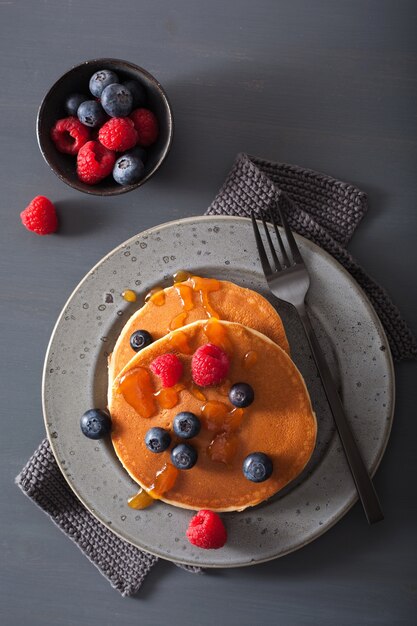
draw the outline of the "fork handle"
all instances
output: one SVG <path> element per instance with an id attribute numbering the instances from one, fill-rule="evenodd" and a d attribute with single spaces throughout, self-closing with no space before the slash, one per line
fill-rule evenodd
<path id="1" fill-rule="evenodd" d="M 308 340 L 334 419 L 357 490 L 369 524 L 381 521 L 384 517 L 376 492 L 361 455 L 349 424 L 333 378 L 306 311 L 303 306 L 298 311 L 306 333 Z"/>

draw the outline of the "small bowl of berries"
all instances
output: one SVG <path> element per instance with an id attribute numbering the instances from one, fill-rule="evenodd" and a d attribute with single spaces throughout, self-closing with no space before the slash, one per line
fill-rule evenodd
<path id="1" fill-rule="evenodd" d="M 77 190 L 94 195 L 109 196 L 125 193 L 142 185 L 158 170 L 169 152 L 173 135 L 173 116 L 166 94 L 157 79 L 144 69 L 127 61 L 112 59 L 91 60 L 74 67 L 63 75 L 50 89 L 40 105 L 37 120 L 37 136 L 40 149 L 47 163 L 60 179 Z"/>

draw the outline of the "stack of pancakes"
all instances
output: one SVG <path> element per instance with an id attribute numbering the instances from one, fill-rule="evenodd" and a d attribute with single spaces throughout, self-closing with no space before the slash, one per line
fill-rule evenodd
<path id="1" fill-rule="evenodd" d="M 170 462 L 170 450 L 156 454 L 147 449 L 144 441 L 146 433 L 152 426 L 160 426 L 172 432 L 173 419 L 180 411 L 190 411 L 203 419 L 200 434 L 190 441 L 198 453 L 198 461 L 192 469 L 179 471 L 174 485 L 160 496 L 161 500 L 176 506 L 196 510 L 205 508 L 217 511 L 233 511 L 256 505 L 273 495 L 300 474 L 310 458 L 315 445 L 317 428 L 316 421 L 304 380 L 289 355 L 289 347 L 281 319 L 275 309 L 258 293 L 226 281 L 190 277 L 184 282 L 175 284 L 154 295 L 131 317 L 121 332 L 109 361 L 109 385 L 108 402 L 112 420 L 112 440 L 116 454 L 132 478 L 146 491 L 152 490 L 157 474 Z M 230 437 L 226 424 L 223 430 L 221 421 L 214 427 L 204 420 L 204 404 L 218 402 L 232 415 L 233 407 L 228 398 L 228 391 L 234 383 L 250 383 L 255 393 L 255 401 L 246 408 L 233 430 L 233 454 L 225 460 L 214 459 L 209 450 L 215 438 Z M 229 355 L 230 369 L 226 379 L 221 385 L 199 388 L 192 383 L 191 360 L 194 350 L 207 343 L 217 343 Z M 156 408 L 152 417 L 142 417 L 120 392 L 120 381 L 135 368 L 144 368 L 148 372 L 155 398 Z M 176 353 L 183 363 L 183 377 L 174 392 L 177 401 L 159 405 L 156 400 L 161 386 L 160 378 L 151 372 L 150 365 L 155 358 L 167 353 Z M 269 479 L 260 483 L 251 482 L 243 475 L 242 466 L 245 456 L 254 452 L 264 452 L 273 461 L 273 473 Z M 154 342 L 137 353 L 130 345 L 130 336 L 139 329 L 149 331 Z"/>

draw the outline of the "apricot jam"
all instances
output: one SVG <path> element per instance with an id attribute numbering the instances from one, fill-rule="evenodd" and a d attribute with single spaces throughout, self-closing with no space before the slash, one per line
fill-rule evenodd
<path id="1" fill-rule="evenodd" d="M 183 308 L 186 311 L 191 311 L 194 307 L 193 294 L 193 290 L 191 286 L 183 283 L 179 283 L 175 285 L 175 288 L 180 297 Z"/>
<path id="2" fill-rule="evenodd" d="M 220 394 L 228 397 L 231 386 L 231 385 L 230 381 L 227 379 L 225 380 L 224 380 L 218 388 Z"/>
<path id="3" fill-rule="evenodd" d="M 148 492 L 148 495 L 155 499 L 159 498 L 173 487 L 176 481 L 179 471 L 178 469 L 174 467 L 171 463 L 166 463 L 161 470 L 157 472 L 154 482 Z"/>
<path id="4" fill-rule="evenodd" d="M 154 394 L 155 398 L 156 397 L 160 407 L 164 409 L 170 409 L 177 405 L 179 401 L 179 392 L 185 389 L 184 385 L 180 384 L 175 385 L 175 386 L 167 388 L 163 388 Z"/>
<path id="5" fill-rule="evenodd" d="M 151 289 L 145 297 L 145 302 L 151 301 L 151 302 L 157 306 L 162 306 L 165 302 L 165 293 L 162 287 L 157 287 L 152 289 Z"/>
<path id="6" fill-rule="evenodd" d="M 243 415 L 243 409 L 239 408 L 230 409 L 224 402 L 213 400 L 215 401 L 209 401 L 202 406 L 201 413 L 202 420 L 206 428 L 210 431 L 234 431 L 240 426 Z"/>
<path id="7" fill-rule="evenodd" d="M 141 417 L 148 418 L 152 416 L 156 413 L 156 406 L 154 396 L 154 390 L 151 377 L 149 373 L 145 368 L 139 367 L 135 367 L 124 374 L 119 380 L 117 388 L 117 393 L 121 393 L 126 401 Z"/>
<path id="8" fill-rule="evenodd" d="M 147 493 L 144 489 L 140 489 L 138 493 L 134 496 L 128 499 L 128 507 L 138 510 L 145 509 L 153 503 L 155 499 Z"/>
<path id="9" fill-rule="evenodd" d="M 128 302 L 134 303 L 137 299 L 137 296 L 135 292 L 132 290 L 128 289 L 122 292 L 122 297 Z"/>
<path id="10" fill-rule="evenodd" d="M 209 279 L 196 276 L 192 276 L 190 279 L 190 283 L 195 291 L 199 291 L 202 304 L 205 310 L 208 317 L 213 317 L 220 318 L 219 314 L 214 310 L 210 304 L 208 295 L 212 292 L 217 291 L 222 287 L 219 281 L 215 279 Z"/>
<path id="11" fill-rule="evenodd" d="M 238 444 L 238 439 L 236 435 L 232 435 L 228 433 L 220 433 L 215 437 L 207 448 L 207 452 L 212 461 L 222 462 L 228 465 L 232 462 L 237 452 Z"/>
<path id="12" fill-rule="evenodd" d="M 225 423 L 224 427 L 227 432 L 232 432 L 237 430 L 241 424 L 244 412 L 242 408 L 235 408 L 230 411 Z"/>
<path id="13" fill-rule="evenodd" d="M 208 321 L 204 326 L 204 331 L 209 341 L 219 347 L 226 351 L 232 352 L 232 346 L 228 336 L 226 327 L 222 325 L 216 317 L 211 317 Z"/>
<path id="14" fill-rule="evenodd" d="M 187 312 L 186 311 L 180 313 L 172 319 L 169 326 L 169 330 L 175 330 L 183 326 L 187 317 Z"/>
<path id="15" fill-rule="evenodd" d="M 184 354 L 192 354 L 194 351 L 189 344 L 188 339 L 186 334 L 180 331 L 178 331 L 172 335 L 169 339 L 169 347 L 172 349 Z"/>
<path id="16" fill-rule="evenodd" d="M 191 383 L 189 390 L 192 395 L 199 400 L 204 402 L 208 401 L 206 397 L 198 387 L 193 383 Z"/>
<path id="17" fill-rule="evenodd" d="M 258 359 L 258 354 L 255 350 L 250 350 L 244 355 L 242 364 L 243 368 L 247 370 L 251 368 L 257 363 Z"/>
<path id="18" fill-rule="evenodd" d="M 183 282 L 187 280 L 192 276 L 189 272 L 182 270 L 180 270 L 173 274 L 173 282 L 175 283 L 179 283 Z"/>

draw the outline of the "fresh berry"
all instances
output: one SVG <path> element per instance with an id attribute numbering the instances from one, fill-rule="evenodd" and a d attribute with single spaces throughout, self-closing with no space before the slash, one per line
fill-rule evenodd
<path id="1" fill-rule="evenodd" d="M 113 178 L 118 184 L 125 185 L 129 185 L 137 183 L 142 179 L 145 169 L 143 161 L 139 158 L 129 154 L 130 153 L 126 153 L 117 159 L 113 169 Z"/>
<path id="2" fill-rule="evenodd" d="M 130 117 L 133 121 L 138 135 L 138 145 L 145 147 L 152 145 L 157 140 L 159 132 L 158 122 L 156 117 L 153 112 L 145 108 L 137 108 L 131 113 Z"/>
<path id="3" fill-rule="evenodd" d="M 139 146 L 136 146 L 127 152 L 126 152 L 124 156 L 132 156 L 136 157 L 142 161 L 144 163 L 146 162 L 148 155 L 148 153 L 146 149 Z"/>
<path id="4" fill-rule="evenodd" d="M 160 427 L 153 427 L 146 432 L 145 439 L 145 444 L 149 450 L 155 453 L 160 453 L 166 450 L 169 446 L 171 441 L 171 437 L 168 431 Z"/>
<path id="5" fill-rule="evenodd" d="M 194 413 L 185 411 L 177 414 L 174 419 L 173 424 L 173 429 L 175 434 L 179 437 L 185 439 L 189 439 L 197 436 L 201 428 L 201 424 L 199 419 Z"/>
<path id="6" fill-rule="evenodd" d="M 118 83 L 119 79 L 116 73 L 110 70 L 100 70 L 93 74 L 89 82 L 89 88 L 92 95 L 99 98 L 101 95 L 105 87 L 111 84 Z"/>
<path id="7" fill-rule="evenodd" d="M 99 409 L 90 409 L 83 414 L 80 421 L 81 431 L 87 437 L 91 439 L 101 439 L 109 433 L 111 429 L 111 419 L 108 413 Z"/>
<path id="8" fill-rule="evenodd" d="M 231 403 L 235 406 L 240 408 L 244 408 L 250 405 L 254 400 L 254 391 L 251 385 L 244 383 L 235 383 L 231 388 L 229 392 L 229 399 Z"/>
<path id="9" fill-rule="evenodd" d="M 151 362 L 150 367 L 151 371 L 161 379 L 162 388 L 171 387 L 178 383 L 181 378 L 183 371 L 183 365 L 180 359 L 175 354 L 167 353 L 156 358 Z"/>
<path id="10" fill-rule="evenodd" d="M 54 142 L 57 149 L 64 154 L 76 155 L 80 149 L 90 138 L 90 131 L 75 117 L 68 117 L 57 121 L 51 130 L 51 138 Z"/>
<path id="11" fill-rule="evenodd" d="M 52 203 L 49 199 L 43 196 L 36 196 L 20 215 L 22 223 L 27 229 L 40 235 L 45 235 L 50 234 L 56 231 L 58 227 L 58 221 L 54 205 Z"/>
<path id="12" fill-rule="evenodd" d="M 133 350 L 137 352 L 149 345 L 153 342 L 153 337 L 148 331 L 144 330 L 137 330 L 131 335 L 130 340 L 130 344 Z"/>
<path id="13" fill-rule="evenodd" d="M 118 84 L 109 84 L 103 91 L 101 95 L 101 103 L 106 113 L 112 117 L 126 117 L 131 113 L 132 109 L 133 97 L 130 91 L 125 86 Z"/>
<path id="14" fill-rule="evenodd" d="M 100 126 L 104 123 L 107 118 L 105 113 L 100 103 L 95 100 L 88 100 L 81 103 L 77 111 L 77 115 L 80 122 L 86 126 L 93 128 Z"/>
<path id="15" fill-rule="evenodd" d="M 133 99 L 132 105 L 134 108 L 139 107 L 143 107 L 146 101 L 146 92 L 144 87 L 137 81 L 133 80 L 128 80 L 130 81 L 123 82 L 123 86 L 124 86 L 131 92 Z"/>
<path id="16" fill-rule="evenodd" d="M 197 461 L 197 453 L 195 449 L 190 444 L 182 443 L 175 446 L 171 451 L 171 459 L 172 463 L 177 469 L 184 470 L 190 469 L 194 466 Z"/>
<path id="17" fill-rule="evenodd" d="M 196 384 L 202 387 L 216 385 L 222 382 L 227 376 L 229 369 L 229 359 L 226 353 L 220 348 L 214 344 L 208 343 L 198 348 L 192 358 L 191 366 L 193 379 Z"/>
<path id="18" fill-rule="evenodd" d="M 132 121 L 128 118 L 111 118 L 100 128 L 98 136 L 100 142 L 109 149 L 121 152 L 134 147 L 137 141 L 137 134 Z"/>
<path id="19" fill-rule="evenodd" d="M 223 547 L 227 540 L 227 531 L 219 515 L 213 511 L 207 510 L 200 510 L 190 521 L 186 534 L 190 543 L 200 548 L 207 549 L 217 549 Z"/>
<path id="20" fill-rule="evenodd" d="M 89 99 L 86 96 L 78 93 L 75 93 L 70 95 L 67 99 L 65 103 L 65 109 L 68 115 L 76 117 L 78 108 L 80 104 Z"/>
<path id="21" fill-rule="evenodd" d="M 256 483 L 265 481 L 271 477 L 273 469 L 273 465 L 271 459 L 265 454 L 261 452 L 255 452 L 250 454 L 244 459 L 243 466 L 243 475 L 249 480 Z"/>
<path id="22" fill-rule="evenodd" d="M 116 159 L 114 153 L 106 148 L 97 141 L 89 141 L 81 148 L 77 156 L 77 174 L 80 180 L 86 184 L 93 185 L 102 180 L 111 173 Z"/>

